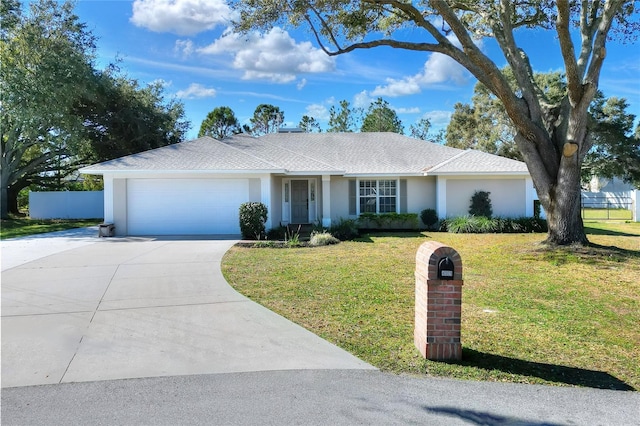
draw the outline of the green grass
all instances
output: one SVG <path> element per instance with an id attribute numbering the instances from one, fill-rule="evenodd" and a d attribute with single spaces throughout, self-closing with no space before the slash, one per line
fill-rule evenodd
<path id="1" fill-rule="evenodd" d="M 633 213 L 631 210 L 618 208 L 619 209 L 609 209 L 587 208 L 582 208 L 582 216 L 584 220 L 633 220 Z"/>
<path id="2" fill-rule="evenodd" d="M 438 232 L 367 235 L 357 241 L 316 248 L 282 249 L 233 247 L 223 259 L 223 271 L 228 281 L 242 293 L 385 371 L 480 380 L 584 386 L 620 389 L 640 388 L 640 230 L 639 223 L 586 223 L 593 247 L 546 250 L 540 243 L 546 236 L 542 234 L 454 234 Z M 415 254 L 420 244 L 430 238 L 454 247 L 462 256 L 464 272 L 462 334 L 463 360 L 459 362 L 435 362 L 422 359 L 413 343 Z"/>
<path id="3" fill-rule="evenodd" d="M 23 219 L 12 219 L 2 220 L 0 226 L 0 239 L 6 239 L 42 233 L 58 231 L 76 228 L 91 226 L 101 223 L 101 219 L 81 220 L 42 220 L 22 218 Z"/>

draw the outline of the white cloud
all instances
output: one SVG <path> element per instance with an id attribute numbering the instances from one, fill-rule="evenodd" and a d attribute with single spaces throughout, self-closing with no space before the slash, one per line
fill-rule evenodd
<path id="1" fill-rule="evenodd" d="M 243 79 L 251 80 L 258 79 L 265 79 L 280 83 L 292 82 L 298 74 L 328 72 L 335 70 L 335 61 L 321 50 L 313 47 L 310 42 L 297 43 L 287 32 L 279 28 L 274 28 L 262 36 L 256 32 L 244 35 L 227 32 L 213 43 L 197 51 L 203 54 L 214 55 L 229 53 L 234 56 L 233 67 L 244 71 Z"/>
<path id="2" fill-rule="evenodd" d="M 193 83 L 185 90 L 178 91 L 176 94 L 177 97 L 187 99 L 207 98 L 216 96 L 216 90 L 212 88 L 207 88 L 201 84 Z"/>
<path id="3" fill-rule="evenodd" d="M 422 71 L 415 75 L 406 77 L 402 79 L 394 79 L 390 78 L 386 79 L 387 85 L 383 86 L 377 86 L 371 93 L 372 96 L 381 96 L 396 97 L 416 94 L 421 92 L 423 88 L 447 82 L 452 82 L 458 85 L 465 85 L 468 81 L 468 71 L 450 57 L 439 53 L 432 53 L 424 65 Z M 448 38 L 453 44 L 459 47 L 460 43 L 452 33 Z M 474 42 L 480 47 L 482 47 L 482 40 Z"/>
<path id="4" fill-rule="evenodd" d="M 193 41 L 188 39 L 184 40 L 178 39 L 175 43 L 174 48 L 174 52 L 185 58 L 191 56 L 195 50 L 194 46 Z"/>
<path id="5" fill-rule="evenodd" d="M 438 127 L 447 125 L 450 121 L 452 115 L 451 111 L 435 110 L 424 113 L 423 117 L 429 119 L 429 120 L 433 126 Z"/>
<path id="6" fill-rule="evenodd" d="M 374 96 L 383 96 L 394 97 L 410 95 L 420 93 L 422 89 L 428 86 L 443 83 L 450 81 L 458 85 L 464 85 L 467 81 L 467 73 L 465 69 L 451 58 L 445 55 L 437 53 L 433 53 L 425 63 L 423 70 L 418 74 L 398 80 L 389 78 L 386 86 L 378 86 L 370 93 Z"/>
<path id="7" fill-rule="evenodd" d="M 306 85 L 307 84 L 307 80 L 304 78 L 298 82 L 297 87 L 298 90 L 302 90 Z"/>
<path id="8" fill-rule="evenodd" d="M 366 108 L 374 101 L 373 99 L 366 90 L 363 91 L 355 95 L 354 98 L 353 106 L 357 108 Z"/>
<path id="9" fill-rule="evenodd" d="M 152 85 L 158 84 L 162 86 L 164 88 L 168 88 L 172 86 L 172 81 L 168 81 L 160 78 L 158 79 L 156 79 L 151 82 Z"/>
<path id="10" fill-rule="evenodd" d="M 419 114 L 420 112 L 420 108 L 416 107 L 413 107 L 409 108 L 396 108 L 395 111 L 400 114 Z"/>
<path id="11" fill-rule="evenodd" d="M 192 35 L 215 28 L 220 25 L 228 25 L 233 14 L 225 0 L 135 0 L 133 4 L 133 14 L 129 21 L 138 26 L 157 32 L 168 32 L 183 35 Z"/>
<path id="12" fill-rule="evenodd" d="M 307 115 L 316 119 L 317 120 L 329 120 L 329 112 L 328 108 L 324 105 L 320 104 L 312 104 L 306 107 Z"/>

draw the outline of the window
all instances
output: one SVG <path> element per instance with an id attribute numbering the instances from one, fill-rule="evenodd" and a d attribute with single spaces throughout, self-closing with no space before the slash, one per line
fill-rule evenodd
<path id="1" fill-rule="evenodd" d="M 397 180 L 359 180 L 359 199 L 360 213 L 385 213 L 396 212 L 397 200 Z"/>

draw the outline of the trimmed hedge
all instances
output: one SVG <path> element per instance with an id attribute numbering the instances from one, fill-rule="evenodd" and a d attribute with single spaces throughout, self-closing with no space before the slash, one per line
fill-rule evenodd
<path id="1" fill-rule="evenodd" d="M 378 214 L 372 213 L 362 213 L 357 220 L 358 227 L 362 229 L 386 229 L 390 230 L 401 229 L 418 229 L 419 226 L 418 215 L 414 213 L 382 213 Z"/>

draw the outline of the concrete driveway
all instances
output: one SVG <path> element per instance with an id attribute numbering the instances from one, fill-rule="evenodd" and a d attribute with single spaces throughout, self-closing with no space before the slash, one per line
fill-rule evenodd
<path id="1" fill-rule="evenodd" d="M 350 354 L 240 295 L 227 284 L 220 271 L 221 257 L 236 241 L 219 238 L 196 239 L 180 238 L 96 238 L 97 231 L 90 229 L 29 238 L 2 241 L 2 388 L 6 387 L 130 378 L 277 370 L 318 369 L 374 369 Z"/>

